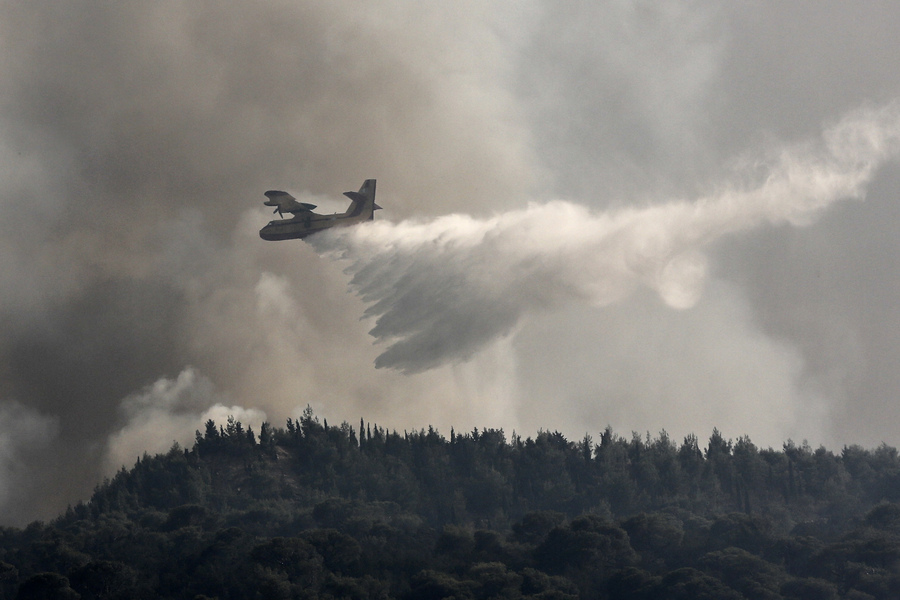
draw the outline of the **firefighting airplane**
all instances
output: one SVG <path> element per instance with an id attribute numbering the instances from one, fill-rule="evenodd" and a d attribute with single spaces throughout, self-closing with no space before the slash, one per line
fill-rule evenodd
<path id="1" fill-rule="evenodd" d="M 293 213 L 292 218 L 271 221 L 259 231 L 259 235 L 263 240 L 274 241 L 292 239 L 301 239 L 312 234 L 334 227 L 354 225 L 374 218 L 374 210 L 382 208 L 375 203 L 376 179 L 367 179 L 358 192 L 345 192 L 344 195 L 350 198 L 351 204 L 345 212 L 323 215 L 312 212 L 316 205 L 299 202 L 287 192 L 271 190 L 264 193 L 270 200 L 264 201 L 264 205 L 276 207 L 274 212 L 282 216 L 284 212 Z"/>

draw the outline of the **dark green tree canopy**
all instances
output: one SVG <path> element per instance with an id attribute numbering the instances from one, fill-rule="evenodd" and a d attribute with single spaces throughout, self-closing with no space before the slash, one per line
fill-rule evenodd
<path id="1" fill-rule="evenodd" d="M 0 530 L 0 598 L 472 598 L 746 599 L 829 598 L 900 598 L 900 460 L 894 449 L 847 447 L 838 454 L 788 442 L 780 450 L 758 448 L 746 437 L 731 441 L 715 429 L 704 448 L 693 435 L 678 446 L 667 434 L 618 436 L 611 428 L 573 443 L 556 431 L 525 439 L 493 429 L 452 432 L 449 441 L 433 428 L 401 433 L 371 423 L 331 426 L 308 411 L 282 429 L 263 423 L 258 434 L 231 417 L 222 425 L 209 420 L 188 450 L 175 445 L 168 453 L 143 457 L 98 487 L 88 502 L 76 504 L 53 522 Z"/>

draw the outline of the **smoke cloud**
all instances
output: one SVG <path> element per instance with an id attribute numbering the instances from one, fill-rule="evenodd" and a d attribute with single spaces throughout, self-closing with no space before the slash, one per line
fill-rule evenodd
<path id="1" fill-rule="evenodd" d="M 7 507 L 7 519 L 15 521 L 27 516 L 29 511 L 23 504 L 35 493 L 40 493 L 41 488 L 49 483 L 44 474 L 31 472 L 25 465 L 32 461 L 42 462 L 52 458 L 52 454 L 48 452 L 59 430 L 59 421 L 52 416 L 44 415 L 16 401 L 0 401 L 0 505 Z"/>
<path id="2" fill-rule="evenodd" d="M 726 186 L 715 194 L 690 202 L 668 202 L 646 207 L 597 212 L 569 202 L 553 201 L 483 219 L 456 214 L 426 222 L 376 223 L 310 238 L 314 247 L 350 260 L 351 286 L 369 306 L 365 315 L 376 319 L 371 334 L 388 345 L 374 364 L 412 373 L 467 359 L 495 338 L 511 333 L 523 316 L 538 311 L 557 310 L 579 300 L 601 307 L 626 298 L 640 285 L 655 290 L 671 308 L 686 309 L 697 303 L 708 269 L 703 249 L 723 236 L 765 224 L 808 225 L 820 211 L 840 199 L 861 198 L 875 170 L 900 150 L 900 109 L 896 103 L 881 108 L 855 111 L 824 132 L 821 140 L 782 149 L 770 164 L 762 164 L 761 184 L 747 187 Z"/>
<path id="3" fill-rule="evenodd" d="M 174 443 L 189 440 L 198 429 L 198 423 L 204 423 L 211 419 L 221 426 L 231 417 L 258 432 L 261 424 L 266 421 L 266 413 L 255 409 L 246 409 L 240 406 L 224 406 L 214 390 L 212 382 L 189 367 L 174 380 L 160 379 L 140 392 L 125 398 L 118 407 L 126 423 L 120 429 L 109 437 L 105 460 L 107 473 L 132 464 L 135 458 L 145 453 L 151 455 L 167 452 Z"/>
<path id="4" fill-rule="evenodd" d="M 211 413 L 221 422 L 229 413 L 253 423 L 263 414 L 277 424 L 310 404 L 352 421 L 362 414 L 386 420 L 393 404 L 417 396 L 435 382 L 402 385 L 396 378 L 374 379 L 365 372 L 374 357 L 358 324 L 359 304 L 345 294 L 343 276 L 302 246 L 265 245 L 256 234 L 269 213 L 251 207 L 266 189 L 279 187 L 319 197 L 357 188 L 363 178 L 377 176 L 396 216 L 475 208 L 481 195 L 521 197 L 534 176 L 527 128 L 519 126 L 511 94 L 503 87 L 507 32 L 520 20 L 499 4 L 471 3 L 468 9 L 394 2 L 367 8 L 350 3 L 188 4 L 173 0 L 145 6 L 126 4 L 0 5 L 0 76 L 5 82 L 0 95 L 0 398 L 16 398 L 25 413 L 48 419 L 58 428 L 24 428 L 38 439 L 12 438 L 0 489 L 26 489 L 25 473 L 40 473 L 31 492 L 0 497 L 0 509 L 15 523 L 26 517 L 49 516 L 87 495 L 101 478 L 147 452 L 187 443 Z M 446 189 L 440 208 L 418 201 L 436 184 Z M 409 417 L 429 421 L 430 411 L 412 410 Z M 439 395 L 446 406 L 454 392 Z"/>
<path id="5" fill-rule="evenodd" d="M 499 427 L 529 436 L 542 427 L 577 438 L 605 427 L 705 437 L 712 428 L 778 447 L 788 436 L 826 445 L 897 443 L 900 333 L 896 311 L 900 265 L 897 145 L 896 3 L 753 6 L 693 4 L 470 1 L 332 1 L 102 3 L 74 0 L 64 3 L 0 2 L 0 490 L 0 525 L 51 518 L 144 453 L 190 443 L 207 418 L 281 425 L 309 405 L 330 422 L 367 420 L 392 429 Z M 376 222 L 296 242 L 266 243 L 257 235 L 272 213 L 261 204 L 265 189 L 284 189 L 329 211 L 346 207 L 341 194 L 370 177 L 379 180 Z M 867 195 L 865 204 L 837 201 Z"/>

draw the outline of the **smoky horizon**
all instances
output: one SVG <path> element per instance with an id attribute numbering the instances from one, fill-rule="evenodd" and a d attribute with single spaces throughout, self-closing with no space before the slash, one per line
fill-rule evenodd
<path id="1" fill-rule="evenodd" d="M 309 407 L 331 423 L 369 421 L 396 430 L 497 428 L 526 435 L 556 429 L 575 441 L 606 429 L 704 437 L 713 430 L 777 448 L 789 439 L 825 447 L 898 445 L 900 326 L 896 305 L 900 275 L 900 162 L 900 77 L 894 68 L 900 8 L 891 3 L 750 6 L 475 2 L 455 6 L 388 0 L 367 5 L 339 2 L 97 4 L 80 0 L 63 4 L 0 3 L 0 489 L 3 525 L 54 517 L 139 456 L 189 444 L 207 419 L 280 424 Z M 272 219 L 264 191 L 281 189 L 327 213 L 347 208 L 343 192 L 378 179 L 375 221 L 283 243 L 262 241 L 258 231 Z"/>

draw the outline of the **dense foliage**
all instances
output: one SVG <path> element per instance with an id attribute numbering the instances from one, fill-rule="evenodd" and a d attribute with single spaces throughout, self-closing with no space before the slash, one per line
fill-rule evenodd
<path id="1" fill-rule="evenodd" d="M 788 442 L 782 450 L 758 449 L 749 439 L 725 440 L 715 429 L 704 450 L 693 435 L 677 446 L 667 435 L 619 437 L 608 428 L 596 443 L 588 436 L 576 443 L 549 431 L 527 439 L 490 429 L 445 437 L 432 429 L 400 434 L 369 425 L 329 427 L 308 410 L 299 421 L 288 420 L 285 430 L 263 425 L 258 434 L 232 419 L 223 426 L 208 422 L 190 450 L 175 445 L 166 455 L 146 456 L 97 488 L 89 502 L 77 504 L 53 522 L 0 530 L 0 598 L 399 598 L 403 599 L 482 598 L 862 599 L 900 597 L 900 459 L 895 449 L 884 445 L 872 451 L 852 445 L 838 454 Z"/>

